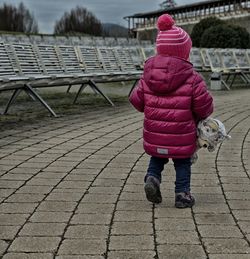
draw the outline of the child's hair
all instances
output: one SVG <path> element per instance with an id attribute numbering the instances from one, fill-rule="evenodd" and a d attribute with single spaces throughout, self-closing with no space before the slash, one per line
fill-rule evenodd
<path id="1" fill-rule="evenodd" d="M 165 55 L 179 57 L 188 60 L 190 52 L 192 46 L 192 42 L 190 37 L 187 32 L 186 32 L 181 28 L 177 26 L 174 25 L 175 23 L 174 19 L 169 15 L 167 14 L 163 14 L 158 18 L 157 25 L 158 29 L 158 33 L 156 41 L 156 45 L 157 53 L 161 55 Z"/>

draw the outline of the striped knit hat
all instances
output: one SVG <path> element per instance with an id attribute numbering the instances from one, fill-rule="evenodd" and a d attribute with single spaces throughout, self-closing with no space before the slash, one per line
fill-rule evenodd
<path id="1" fill-rule="evenodd" d="M 156 45 L 157 53 L 159 54 L 178 57 L 188 60 L 192 44 L 191 38 L 189 36 L 182 28 L 175 26 L 174 27 L 175 22 L 171 16 L 167 14 L 163 14 L 158 18 L 157 25 L 158 29 L 159 29 L 156 41 Z"/>

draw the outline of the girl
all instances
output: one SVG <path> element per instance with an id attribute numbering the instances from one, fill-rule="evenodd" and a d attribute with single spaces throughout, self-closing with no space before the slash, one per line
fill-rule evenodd
<path id="1" fill-rule="evenodd" d="M 196 149 L 196 128 L 198 121 L 207 118 L 213 111 L 213 100 L 206 88 L 206 84 L 200 75 L 194 70 L 192 65 L 189 61 L 189 56 L 192 45 L 192 42 L 188 34 L 182 29 L 174 25 L 174 20 L 170 15 L 164 14 L 157 20 L 158 33 L 156 41 L 156 46 L 157 54 L 146 61 L 143 74 L 137 85 L 132 92 L 129 99 L 133 106 L 139 111 L 144 113 L 143 145 L 146 153 L 151 156 L 146 176 L 144 189 L 148 200 L 154 203 L 160 203 L 162 200 L 160 189 L 161 173 L 171 157 L 173 160 L 176 173 L 175 190 L 175 207 L 180 208 L 192 207 L 196 201 L 190 192 L 191 168 L 191 157 L 194 153 Z"/>

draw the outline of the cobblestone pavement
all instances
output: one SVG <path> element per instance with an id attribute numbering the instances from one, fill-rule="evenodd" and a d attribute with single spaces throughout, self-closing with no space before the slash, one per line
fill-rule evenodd
<path id="1" fill-rule="evenodd" d="M 171 164 L 165 169 L 162 186 L 163 204 L 155 206 L 145 200 L 143 188 L 143 180 L 149 157 L 143 153 L 141 137 L 142 115 L 138 113 L 128 104 L 113 107 L 99 108 L 82 115 L 69 116 L 18 126 L 15 129 L 0 131 L 0 257 L 4 259 L 157 259 L 181 258 L 242 259 L 250 259 L 250 132 L 250 89 L 215 94 L 216 111 L 214 115 L 223 121 L 232 137 L 231 141 L 224 142 L 214 153 L 200 152 L 198 163 L 193 167 L 192 190 L 196 197 L 197 202 L 194 208 L 181 210 L 174 208 L 174 172 Z"/>

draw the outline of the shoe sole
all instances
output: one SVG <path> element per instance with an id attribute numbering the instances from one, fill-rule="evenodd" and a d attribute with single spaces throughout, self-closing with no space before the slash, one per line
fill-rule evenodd
<path id="1" fill-rule="evenodd" d="M 144 187 L 145 192 L 146 194 L 147 200 L 153 203 L 161 203 L 161 201 L 162 201 L 160 197 L 158 197 L 157 192 L 157 190 L 153 183 L 146 183 Z"/>
<path id="2" fill-rule="evenodd" d="M 176 202 L 175 205 L 176 208 L 190 208 L 194 206 L 194 203 L 188 204 L 189 203 Z"/>

